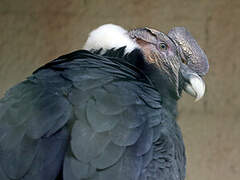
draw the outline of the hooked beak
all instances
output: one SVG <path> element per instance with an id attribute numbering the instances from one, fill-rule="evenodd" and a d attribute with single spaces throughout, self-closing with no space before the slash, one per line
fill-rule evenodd
<path id="1" fill-rule="evenodd" d="M 188 93 L 196 98 L 195 101 L 197 101 L 203 97 L 205 90 L 205 84 L 203 80 L 200 76 L 204 76 L 208 72 L 209 66 L 207 57 L 205 53 L 200 47 L 197 42 L 192 36 L 188 30 L 183 27 L 174 27 L 176 28 L 171 29 L 168 35 L 176 44 L 179 49 L 179 53 L 183 61 L 183 62 L 180 69 L 182 76 L 184 80 L 184 90 Z"/>
<path id="2" fill-rule="evenodd" d="M 184 87 L 183 87 L 185 91 L 186 92 L 192 96 L 195 97 L 195 102 L 199 100 L 204 96 L 205 90 L 205 83 L 201 77 L 196 73 L 189 69 L 186 65 L 182 64 L 181 67 L 181 73 L 184 80 Z"/>

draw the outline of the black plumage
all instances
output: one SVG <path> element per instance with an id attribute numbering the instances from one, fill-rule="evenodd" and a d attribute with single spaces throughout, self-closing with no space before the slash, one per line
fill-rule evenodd
<path id="1" fill-rule="evenodd" d="M 168 101 L 168 97 L 162 97 L 167 95 L 156 89 L 143 67 L 145 60 L 141 51 L 137 49 L 128 54 L 124 54 L 125 47 L 118 49 L 111 49 L 102 55 L 98 52 L 92 52 L 81 50 L 62 56 L 38 69 L 26 80 L 10 89 L 0 103 L 0 180 L 7 180 L 14 179 L 21 180 L 53 180 L 57 178 L 67 180 L 81 180 L 85 179 L 94 180 L 158 180 L 183 180 L 185 175 L 185 153 L 181 133 L 175 120 L 176 114 L 176 99 Z"/>

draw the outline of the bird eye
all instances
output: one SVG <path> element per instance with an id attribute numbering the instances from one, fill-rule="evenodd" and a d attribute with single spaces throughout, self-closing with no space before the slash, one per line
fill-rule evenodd
<path id="1" fill-rule="evenodd" d="M 164 43 L 160 43 L 159 48 L 162 50 L 167 50 L 167 45 Z"/>

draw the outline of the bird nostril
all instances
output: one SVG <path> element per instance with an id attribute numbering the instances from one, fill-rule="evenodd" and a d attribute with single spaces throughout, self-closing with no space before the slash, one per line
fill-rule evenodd
<path id="1" fill-rule="evenodd" d="M 181 57 L 182 62 L 187 65 L 187 63 L 186 59 L 182 58 Z"/>

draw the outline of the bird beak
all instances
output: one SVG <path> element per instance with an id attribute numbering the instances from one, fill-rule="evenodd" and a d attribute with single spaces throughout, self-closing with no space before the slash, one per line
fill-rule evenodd
<path id="1" fill-rule="evenodd" d="M 186 92 L 192 96 L 195 97 L 195 101 L 197 101 L 201 99 L 204 95 L 205 91 L 205 83 L 201 77 L 196 73 L 194 72 L 184 64 L 182 62 L 180 70 L 183 78 L 184 80 L 184 88 L 185 92 Z"/>
<path id="2" fill-rule="evenodd" d="M 178 48 L 179 53 L 182 59 L 183 63 L 181 63 L 180 71 L 184 80 L 184 90 L 188 93 L 196 98 L 195 101 L 197 101 L 203 97 L 205 90 L 205 84 L 203 80 L 200 76 L 204 76 L 208 72 L 209 68 L 208 60 L 206 55 L 202 49 L 200 47 L 197 42 L 192 36 L 189 31 L 183 27 L 175 27 L 169 31 L 168 35 L 175 43 Z"/>

